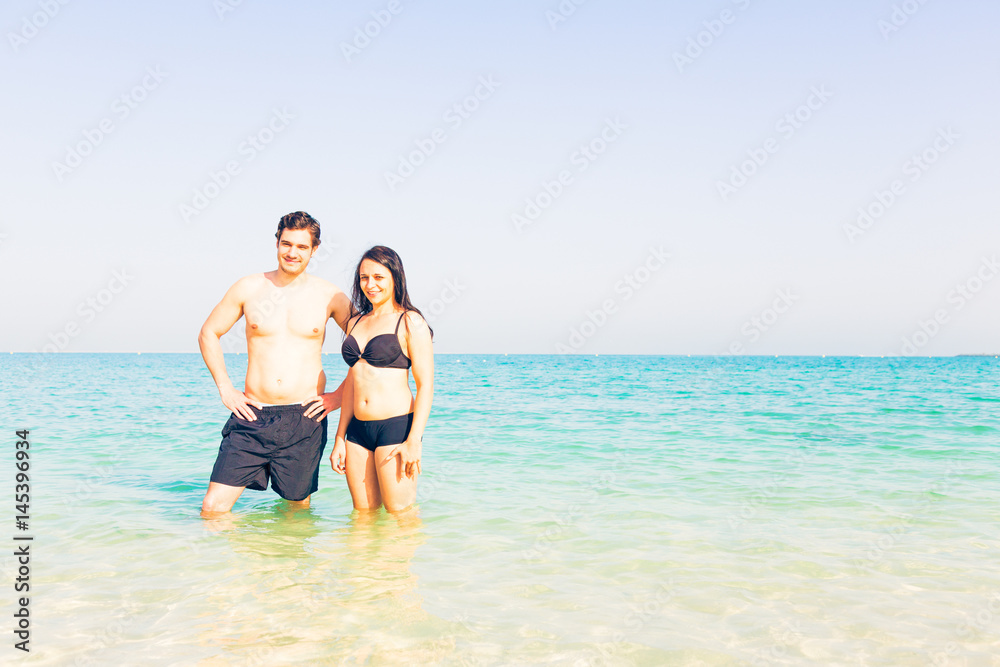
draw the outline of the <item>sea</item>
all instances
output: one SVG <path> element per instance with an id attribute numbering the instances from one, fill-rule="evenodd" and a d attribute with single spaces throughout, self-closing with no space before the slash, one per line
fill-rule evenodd
<path id="1" fill-rule="evenodd" d="M 436 355 L 434 405 L 426 431 L 417 505 L 402 514 L 354 512 L 345 482 L 325 460 L 311 508 L 297 511 L 271 491 L 245 492 L 229 517 L 206 520 L 199 513 L 227 413 L 198 354 L 13 354 L 0 356 L 3 426 L 0 551 L 1 663 L 35 665 L 692 665 L 1000 665 L 1000 361 L 992 356 L 939 358 Z M 339 356 L 323 355 L 332 387 L 347 370 Z M 245 372 L 246 355 L 226 355 L 228 370 L 237 383 Z M 12 554 L 28 545 L 29 563 Z"/>

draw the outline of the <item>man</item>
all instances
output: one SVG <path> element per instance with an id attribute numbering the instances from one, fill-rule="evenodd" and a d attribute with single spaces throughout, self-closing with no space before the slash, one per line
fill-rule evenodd
<path id="1" fill-rule="evenodd" d="M 278 494 L 299 507 L 308 507 L 311 494 L 317 490 L 319 464 L 327 439 L 327 414 L 340 408 L 343 383 L 336 391 L 324 394 L 326 379 L 320 358 L 328 319 L 332 317 L 343 330 L 352 310 L 348 296 L 328 281 L 306 273 L 306 267 L 320 244 L 320 226 L 308 213 L 298 212 L 281 217 L 276 234 L 278 269 L 245 277 L 234 284 L 209 316 L 198 335 L 201 354 L 216 383 L 223 403 L 232 413 L 222 432 L 223 438 L 202 507 L 203 516 L 229 512 L 244 489 L 265 490 L 269 481 Z M 220 339 L 241 317 L 245 317 L 248 360 L 244 391 L 234 388 L 226 369 Z"/>

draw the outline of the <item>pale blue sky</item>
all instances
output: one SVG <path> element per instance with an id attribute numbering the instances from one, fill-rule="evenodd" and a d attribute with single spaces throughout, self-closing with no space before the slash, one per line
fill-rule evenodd
<path id="1" fill-rule="evenodd" d="M 399 1 L 391 21 L 349 61 L 341 48 L 392 2 L 243 2 L 220 17 L 212 0 L 159 4 L 10 1 L 0 11 L 4 87 L 0 259 L 10 276 L 0 298 L 5 324 L 0 351 L 196 351 L 196 332 L 214 304 L 239 276 L 275 268 L 273 231 L 281 214 L 304 209 L 320 220 L 330 252 L 311 270 L 345 288 L 361 251 L 379 242 L 401 253 L 416 304 L 433 316 L 438 352 L 701 354 L 900 354 L 909 340 L 921 355 L 1000 351 L 1000 281 L 991 259 L 1000 254 L 997 183 L 1000 50 L 995 35 L 1000 6 L 987 0 L 798 2 L 751 0 L 673 3 L 589 0 L 553 29 L 546 12 L 558 11 L 559 0 L 514 0 L 506 3 Z M 439 128 L 445 140 L 394 190 L 384 176 Z M 240 170 L 204 210 L 186 221 L 180 210 L 232 160 Z M 512 220 L 563 171 L 568 183 L 536 220 L 518 231 Z M 777 150 L 724 201 L 718 184 L 765 145 Z M 111 129 L 74 170 L 55 168 L 103 122 Z M 876 211 L 896 180 L 896 199 L 868 228 L 844 233 L 863 207 Z M 478 91 L 481 97 L 459 125 L 447 111 Z M 280 129 L 260 152 L 243 143 L 271 124 Z M 891 34 L 878 24 L 904 5 L 913 13 Z M 680 69 L 674 57 L 700 38 L 705 47 Z M 589 142 L 607 150 L 591 162 L 576 151 Z M 924 151 L 937 160 L 923 170 L 906 163 Z M 797 110 L 803 120 L 793 134 L 780 121 Z M 331 325 L 325 350 L 338 351 L 340 336 Z M 635 273 L 648 280 L 636 291 L 623 281 Z M 143 83 L 128 108 L 120 98 Z M 670 258 L 650 261 L 652 247 Z"/>

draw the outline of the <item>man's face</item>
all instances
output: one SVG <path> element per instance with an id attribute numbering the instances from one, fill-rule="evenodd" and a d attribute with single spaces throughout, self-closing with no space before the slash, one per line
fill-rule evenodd
<path id="1" fill-rule="evenodd" d="M 299 275 L 304 271 L 315 250 L 310 232 L 304 229 L 290 230 L 284 229 L 277 243 L 279 267 L 283 272 L 293 275 Z"/>

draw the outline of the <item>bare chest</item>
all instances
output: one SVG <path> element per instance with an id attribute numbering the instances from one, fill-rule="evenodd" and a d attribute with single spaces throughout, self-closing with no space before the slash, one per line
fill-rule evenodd
<path id="1" fill-rule="evenodd" d="M 247 337 L 258 336 L 291 336 L 307 338 L 324 338 L 328 315 L 325 302 L 314 294 L 269 288 L 261 291 L 245 303 L 244 309 Z"/>

